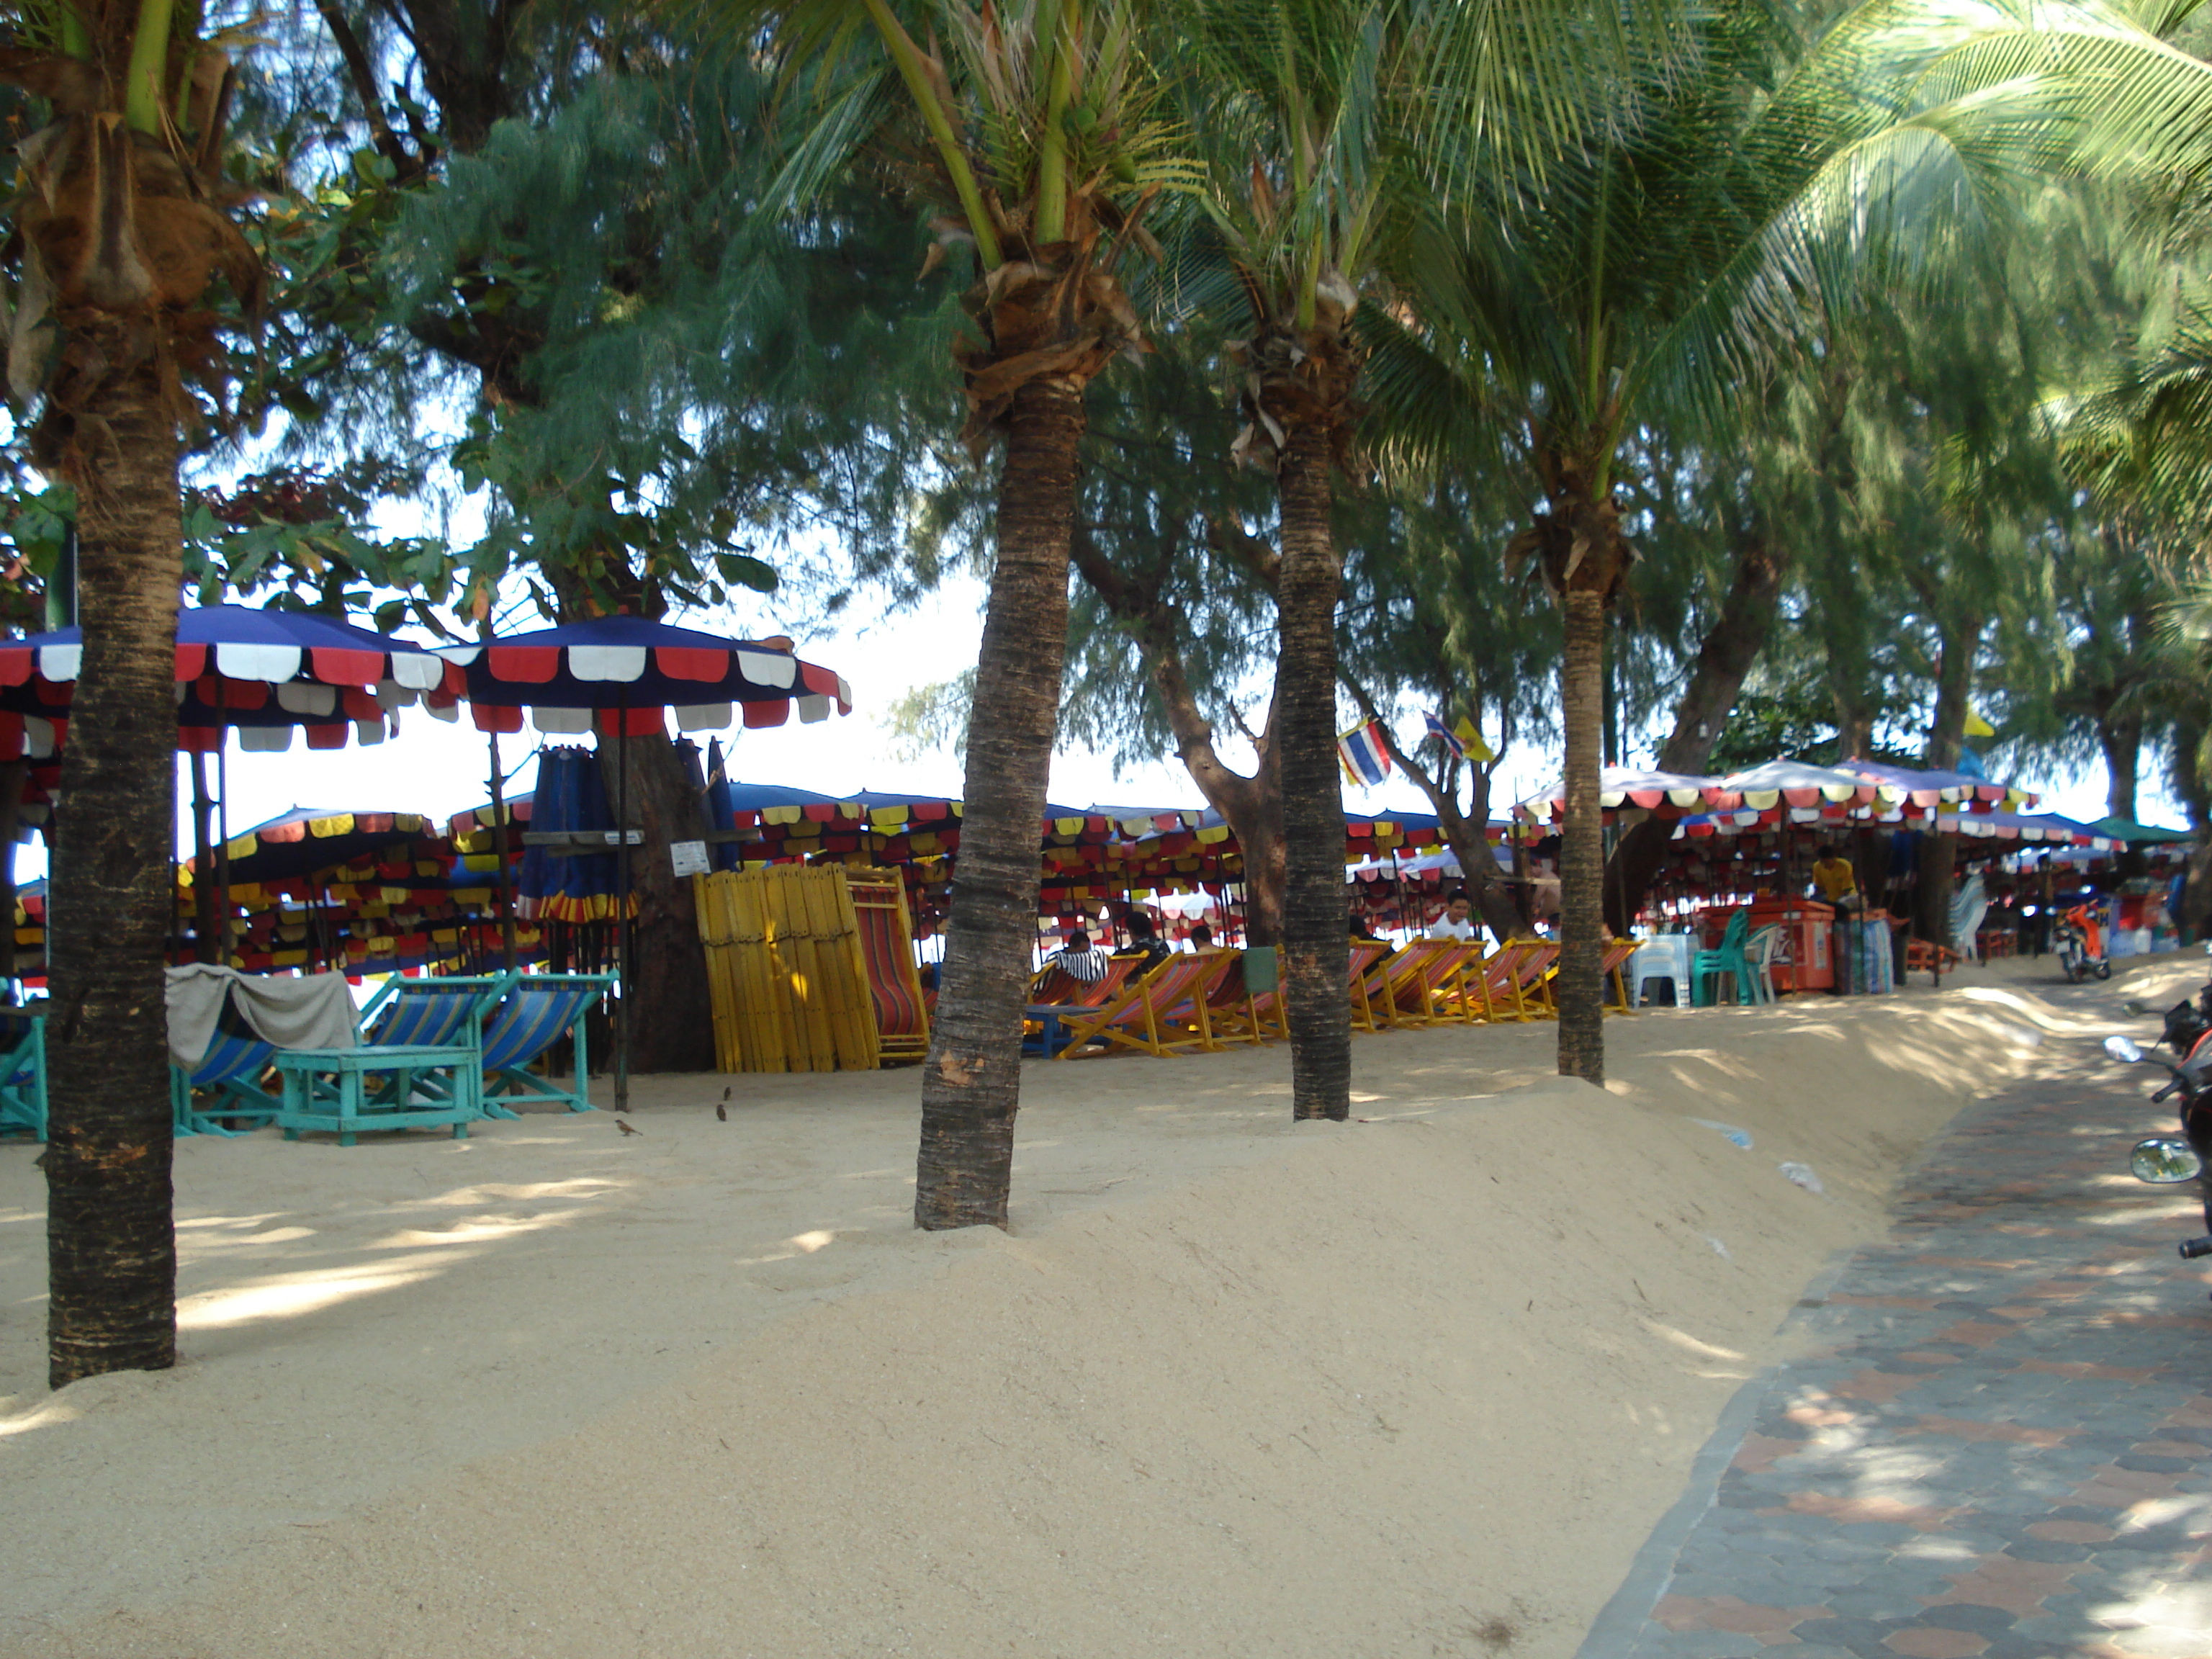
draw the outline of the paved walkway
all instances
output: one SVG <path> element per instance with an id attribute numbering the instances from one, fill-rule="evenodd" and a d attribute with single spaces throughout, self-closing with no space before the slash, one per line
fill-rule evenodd
<path id="1" fill-rule="evenodd" d="M 2112 1066 L 2085 1042 L 2046 1037 L 2043 1077 L 1964 1114 L 1905 1177 L 1892 1237 L 1855 1255 L 1800 1307 L 1804 1356 L 1746 1386 L 1698 1464 L 1688 1494 L 1661 1526 L 1584 1644 L 1582 1659 L 1720 1659 L 1775 1650 L 1777 1659 L 2206 1659 L 2212 1639 L 2212 1274 L 2177 1257 L 2174 1243 L 2202 1229 L 2191 1188 L 2150 1188 L 2126 1176 L 2125 1151 L 2140 1134 L 2172 1131 L 2168 1108 L 2148 1105 L 2154 1068 Z"/>

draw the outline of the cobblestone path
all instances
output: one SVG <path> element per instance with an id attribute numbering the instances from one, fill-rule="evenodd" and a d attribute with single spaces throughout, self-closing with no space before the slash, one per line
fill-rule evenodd
<path id="1" fill-rule="evenodd" d="M 1797 1313 L 1808 1352 L 1746 1387 L 1692 1477 L 1692 1491 L 1660 1528 L 1583 1645 L 1582 1659 L 1723 1659 L 1775 1650 L 1778 1659 L 2208 1659 L 2212 1637 L 2212 1273 L 2177 1258 L 2175 1243 L 2203 1230 L 2191 1188 L 2151 1188 L 2128 1177 L 2124 1155 L 2136 1138 L 2173 1129 L 2169 1108 L 2148 1104 L 2156 1068 L 2112 1065 L 2087 1042 L 2046 1036 L 2041 1078 L 1968 1109 L 1904 1178 L 1891 1237 L 1856 1254 Z"/>

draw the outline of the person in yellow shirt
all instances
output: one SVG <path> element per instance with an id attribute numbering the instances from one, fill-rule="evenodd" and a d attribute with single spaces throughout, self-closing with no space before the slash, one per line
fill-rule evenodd
<path id="1" fill-rule="evenodd" d="M 1823 901 L 1839 909 L 1857 908 L 1858 887 L 1853 866 L 1838 848 L 1831 846 L 1824 850 L 1823 856 L 1812 866 L 1812 878 Z"/>

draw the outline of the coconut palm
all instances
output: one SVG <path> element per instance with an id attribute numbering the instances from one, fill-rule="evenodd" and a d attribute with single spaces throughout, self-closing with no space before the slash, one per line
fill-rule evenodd
<path id="1" fill-rule="evenodd" d="M 967 410 L 962 437 L 977 461 L 1003 441 L 996 509 L 996 554 L 966 744 L 963 821 L 940 997 L 925 1076 L 915 1218 L 925 1229 L 1005 1223 L 1018 1089 L 1020 1011 L 1030 967 L 1040 871 L 1037 840 L 1056 726 L 1066 642 L 1070 541 L 1086 386 L 1115 359 L 1142 351 L 1141 325 L 1117 273 L 1129 255 L 1152 245 L 1139 221 L 1159 192 L 1192 181 L 1177 155 L 1178 131 L 1156 113 L 1158 84 L 1139 43 L 1132 0 L 1020 0 L 997 5 L 960 0 L 803 0 L 772 9 L 772 32 L 797 90 L 811 97 L 816 119 L 781 188 L 801 202 L 838 176 L 857 150 L 941 210 L 931 263 L 972 252 L 977 276 L 963 302 L 974 334 L 954 345 Z M 763 9 L 740 3 L 723 9 L 735 21 Z"/>
<path id="2" fill-rule="evenodd" d="M 1601 864 L 1597 792 L 1607 615 L 1633 558 L 1617 485 L 1625 447 L 1638 428 L 1665 428 L 1686 411 L 1722 430 L 1729 402 L 1800 320 L 1800 298 L 1899 264 L 1914 239 L 1947 233 L 1998 201 L 2021 173 L 2082 164 L 2144 125 L 2203 94 L 2205 67 L 2165 47 L 2126 5 L 1998 0 L 1862 4 L 1814 34 L 1782 11 L 1744 0 L 1686 15 L 1672 51 L 1640 60 L 1609 88 L 1589 138 L 1539 176 L 1462 177 L 1455 211 L 1440 215 L 1398 272 L 1412 302 L 1402 313 L 1362 313 L 1373 347 L 1369 384 L 1398 441 L 1419 451 L 1460 448 L 1502 426 L 1515 433 L 1540 505 L 1507 554 L 1538 573 L 1563 613 L 1562 708 L 1566 786 L 1559 1064 L 1562 1073 L 1601 1081 Z M 2154 25 L 2174 8 L 2142 8 Z"/>
<path id="3" fill-rule="evenodd" d="M 15 150 L 22 187 L 13 201 L 11 390 L 39 408 L 31 442 L 34 462 L 78 495 L 77 584 L 84 646 L 61 783 L 67 805 L 56 857 L 52 938 L 49 1362 L 52 1386 L 106 1370 L 163 1368 L 175 1362 L 174 1275 L 162 954 L 172 898 L 166 853 L 173 837 L 174 623 L 183 574 L 178 472 L 181 433 L 198 415 L 192 387 L 222 392 L 220 298 L 251 307 L 258 297 L 259 262 L 224 210 L 221 168 L 231 64 L 221 43 L 204 40 L 166 0 L 20 5 L 0 76 L 32 95 L 35 112 Z"/>
<path id="4" fill-rule="evenodd" d="M 1333 520 L 1337 474 L 1362 470 L 1359 386 L 1364 351 L 1353 319 L 1397 239 L 1455 173 L 1540 173 L 1553 150 L 1579 134 L 1595 74 L 1638 31 L 1658 41 L 1671 33 L 1672 6 L 1630 7 L 1601 28 L 1579 7 L 1425 3 L 1419 0 L 1201 0 L 1172 15 L 1189 61 L 1190 118 L 1208 166 L 1202 230 L 1183 251 L 1182 302 L 1217 308 L 1244 336 L 1230 349 L 1245 424 L 1231 447 L 1235 459 L 1274 475 L 1279 507 L 1277 724 L 1287 860 L 1283 930 L 1295 1117 L 1345 1118 L 1349 1104 L 1349 1031 L 1343 1005 L 1346 956 L 1336 725 L 1336 613 L 1343 575 Z M 1430 169 L 1439 132 L 1449 135 L 1448 167 Z"/>

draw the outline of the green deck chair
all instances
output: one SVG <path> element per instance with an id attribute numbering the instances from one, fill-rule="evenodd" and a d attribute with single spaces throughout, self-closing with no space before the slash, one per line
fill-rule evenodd
<path id="1" fill-rule="evenodd" d="M 46 1137 L 47 1111 L 43 1014 L 17 1009 L 0 1010 L 0 1134 L 22 1133 L 43 1143 Z"/>
<path id="2" fill-rule="evenodd" d="M 616 981 L 614 974 L 519 974 L 501 978 L 499 989 L 487 993 L 477 1003 L 483 1033 L 483 1110 L 486 1116 L 512 1118 L 519 1115 L 506 1109 L 514 1104 L 557 1103 L 572 1112 L 593 1110 L 587 1094 L 588 1065 L 583 1016 L 590 1006 L 605 996 Z M 573 1086 L 564 1087 L 549 1069 L 543 1075 L 526 1069 L 572 1029 L 574 1032 Z"/>

